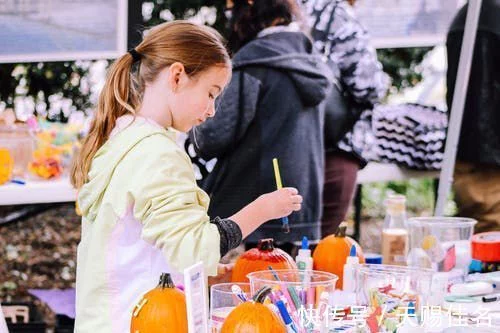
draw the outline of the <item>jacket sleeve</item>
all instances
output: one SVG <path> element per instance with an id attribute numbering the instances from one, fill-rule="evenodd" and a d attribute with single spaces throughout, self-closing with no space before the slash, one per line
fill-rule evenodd
<path id="1" fill-rule="evenodd" d="M 221 256 L 220 251 L 221 241 L 217 223 L 211 223 L 207 214 L 208 196 L 197 187 L 193 171 L 188 157 L 180 151 L 180 147 L 170 148 L 174 145 L 170 142 L 157 149 L 165 151 L 154 157 L 142 155 L 141 162 L 135 175 L 142 175 L 132 190 L 134 206 L 134 217 L 143 223 L 142 238 L 161 250 L 170 266 L 180 272 L 187 267 L 203 260 L 208 275 L 217 275 L 217 266 Z M 150 140 L 142 140 L 141 145 L 156 145 Z"/>
<path id="2" fill-rule="evenodd" d="M 333 23 L 327 33 L 329 42 L 325 43 L 326 50 L 333 62 L 339 65 L 341 73 L 342 81 L 346 89 L 349 91 L 355 102 L 368 108 L 379 102 L 385 95 L 390 83 L 389 76 L 383 70 L 381 63 L 378 61 L 376 51 L 372 46 L 367 32 L 354 17 L 350 9 L 346 3 L 338 3 L 332 7 L 334 8 L 326 7 L 334 11 Z M 331 11 L 327 14 L 331 15 Z"/>
<path id="3" fill-rule="evenodd" d="M 245 72 L 236 70 L 233 74 L 231 81 L 217 102 L 215 116 L 209 119 L 204 123 L 192 129 L 188 135 L 198 155 L 206 160 L 223 156 L 226 152 L 231 150 L 244 135 L 255 116 L 261 83 L 257 78 Z"/>

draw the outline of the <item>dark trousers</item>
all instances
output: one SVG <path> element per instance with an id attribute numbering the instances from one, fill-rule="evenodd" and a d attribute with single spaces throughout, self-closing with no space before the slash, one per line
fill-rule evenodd
<path id="1" fill-rule="evenodd" d="M 457 161 L 454 174 L 454 184 L 455 198 L 458 208 L 458 216 L 463 217 L 475 218 L 478 222 L 475 226 L 474 231 L 476 233 L 500 230 L 500 167 L 496 166 Z"/>
<path id="2" fill-rule="evenodd" d="M 335 233 L 339 224 L 345 219 L 353 198 L 356 186 L 357 173 L 360 167 L 359 160 L 347 153 L 338 151 L 327 152 L 325 156 L 325 181 L 323 195 L 322 235 L 322 237 Z"/>

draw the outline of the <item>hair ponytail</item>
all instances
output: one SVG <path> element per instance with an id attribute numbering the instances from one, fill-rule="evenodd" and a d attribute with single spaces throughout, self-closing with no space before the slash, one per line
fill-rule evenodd
<path id="1" fill-rule="evenodd" d="M 113 63 L 107 75 L 105 83 L 99 97 L 97 108 L 87 136 L 84 140 L 81 150 L 72 163 L 70 176 L 72 185 L 78 189 L 88 181 L 88 175 L 93 157 L 98 150 L 107 140 L 116 123 L 117 118 L 129 112 L 134 113 L 137 106 L 138 96 L 134 83 L 131 79 L 131 69 L 133 64 L 133 60 L 131 55 L 127 53 Z"/>
<path id="2" fill-rule="evenodd" d="M 139 73 L 133 73 L 134 57 L 129 53 L 125 54 L 114 62 L 108 72 L 105 84 L 100 94 L 96 111 L 87 136 L 84 141 L 80 151 L 74 159 L 71 168 L 70 176 L 72 185 L 79 190 L 88 180 L 88 176 L 93 158 L 99 149 L 108 139 L 111 132 L 115 126 L 118 118 L 128 113 L 134 114 L 141 102 L 141 97 L 145 83 L 154 81 L 158 73 L 175 62 L 179 62 L 184 65 L 187 75 L 194 76 L 215 65 L 222 65 L 230 68 L 230 59 L 220 34 L 210 27 L 199 25 L 185 21 L 175 21 L 161 24 L 151 29 L 140 44 L 136 47 L 136 51 L 141 57 Z"/>

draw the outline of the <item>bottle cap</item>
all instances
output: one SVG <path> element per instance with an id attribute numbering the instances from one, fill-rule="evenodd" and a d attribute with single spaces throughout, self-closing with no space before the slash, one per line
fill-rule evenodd
<path id="1" fill-rule="evenodd" d="M 356 256 L 356 249 L 355 245 L 351 245 L 350 252 L 349 256 L 352 257 Z"/>
<path id="2" fill-rule="evenodd" d="M 309 257 L 311 256 L 311 251 L 309 248 L 309 242 L 307 237 L 305 235 L 302 240 L 302 244 L 300 249 L 298 251 L 298 256 L 302 256 Z"/>
<path id="3" fill-rule="evenodd" d="M 476 259 L 472 259 L 469 267 L 469 271 L 470 273 L 474 273 L 479 272 L 479 274 L 482 270 L 482 263 L 481 261 Z"/>
<path id="4" fill-rule="evenodd" d="M 309 249 L 309 245 L 308 238 L 305 236 L 303 236 L 302 241 L 301 249 L 304 250 L 305 250 Z"/>
<path id="5" fill-rule="evenodd" d="M 415 315 L 415 306 L 413 302 L 411 300 L 408 304 L 408 315 Z"/>
<path id="6" fill-rule="evenodd" d="M 364 255 L 366 264 L 382 264 L 382 255 L 377 253 L 365 253 Z"/>
<path id="7" fill-rule="evenodd" d="M 351 247 L 349 256 L 347 257 L 346 264 L 359 264 L 359 259 L 356 253 L 356 249 L 355 245 L 352 245 Z"/>
<path id="8" fill-rule="evenodd" d="M 406 207 L 406 196 L 398 194 L 390 194 L 384 202 L 385 205 L 388 212 L 392 213 L 390 214 L 395 214 L 404 212 Z"/>

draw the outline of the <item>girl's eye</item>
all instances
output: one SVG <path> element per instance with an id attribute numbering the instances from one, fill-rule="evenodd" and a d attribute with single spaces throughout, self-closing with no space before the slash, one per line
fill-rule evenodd
<path id="1" fill-rule="evenodd" d="M 209 98 L 211 99 L 215 99 L 214 95 L 213 94 L 209 94 Z"/>

